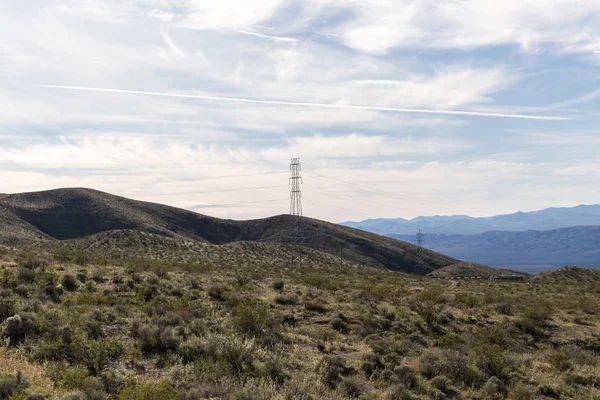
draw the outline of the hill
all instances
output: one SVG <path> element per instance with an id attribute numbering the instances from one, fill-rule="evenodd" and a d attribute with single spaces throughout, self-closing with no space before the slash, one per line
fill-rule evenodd
<path id="1" fill-rule="evenodd" d="M 593 269 L 584 268 L 573 266 L 568 266 L 557 270 L 551 271 L 539 274 L 534 277 L 535 281 L 547 283 L 572 284 L 584 285 L 585 284 L 596 284 L 600 283 L 600 271 Z"/>
<path id="2" fill-rule="evenodd" d="M 0 247 L 1 290 L 0 303 L 0 398 L 64 400 L 87 399 L 128 400 L 136 399 L 185 400 L 379 399 L 384 400 L 411 399 L 597 399 L 600 395 L 600 366 L 598 328 L 600 321 L 600 293 L 595 285 L 571 287 L 542 280 L 532 285 L 514 281 L 471 280 L 458 282 L 432 279 L 368 267 L 349 268 L 336 262 L 303 265 L 300 269 L 262 262 L 273 257 L 260 254 L 289 246 L 277 243 L 241 242 L 219 245 L 133 230 L 114 230 L 68 240 L 38 240 L 30 251 Z M 192 252 L 202 258 L 212 247 L 224 257 L 207 265 L 160 260 L 160 254 Z M 132 253 L 136 249 L 154 249 L 155 253 L 141 252 L 138 259 L 117 259 L 98 264 L 94 259 L 99 250 L 109 256 L 115 245 Z M 80 246 L 75 260 L 62 260 L 54 246 Z"/>
<path id="3" fill-rule="evenodd" d="M 454 277 L 479 276 L 485 277 L 492 276 L 510 276 L 514 275 L 523 277 L 527 275 L 522 273 L 506 269 L 495 268 L 480 264 L 468 262 L 462 262 L 441 268 L 428 274 L 428 276 L 437 278 Z"/>
<path id="4" fill-rule="evenodd" d="M 0 229 L 0 240 L 4 243 L 27 243 L 42 240 L 73 240 L 100 233 L 114 230 L 144 232 L 180 240 L 187 240 L 216 245 L 224 245 L 236 242 L 258 242 L 300 245 L 360 264 L 419 274 L 425 274 L 439 268 L 456 263 L 455 259 L 430 251 L 426 251 L 422 262 L 418 262 L 417 248 L 411 244 L 355 229 L 304 217 L 300 218 L 284 215 L 249 221 L 238 221 L 219 219 L 164 205 L 133 200 L 90 189 L 72 188 L 29 193 L 0 195 L 0 216 L 5 222 Z"/>
<path id="5" fill-rule="evenodd" d="M 463 215 L 419 217 L 409 220 L 400 218 L 382 219 L 370 219 L 358 222 L 346 222 L 341 224 L 379 234 L 390 235 L 413 235 L 413 240 L 418 230 L 432 234 L 460 234 L 471 235 L 491 231 L 516 231 L 539 230 L 550 230 L 576 226 L 587 226 L 600 225 L 600 205 L 580 205 L 572 208 L 552 208 L 531 212 L 519 212 L 511 214 L 477 218 Z"/>
<path id="6" fill-rule="evenodd" d="M 425 247 L 461 259 L 467 259 L 472 261 L 494 266 L 521 269 L 527 271 L 530 265 L 545 265 L 551 268 L 557 268 L 565 265 L 576 264 L 594 268 L 600 268 L 600 226 L 580 226 L 553 230 L 541 231 L 532 230 L 521 232 L 488 232 L 476 235 L 449 235 L 425 234 Z M 412 236 L 400 235 L 390 235 L 400 240 L 409 240 Z"/>

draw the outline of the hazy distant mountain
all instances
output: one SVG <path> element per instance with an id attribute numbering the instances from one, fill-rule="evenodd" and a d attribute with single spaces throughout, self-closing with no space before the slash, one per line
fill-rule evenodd
<path id="1" fill-rule="evenodd" d="M 530 272 L 560 268 L 566 265 L 577 265 L 593 268 L 600 268 L 600 226 L 579 226 L 559 229 L 542 231 L 531 230 L 522 232 L 507 232 L 495 231 L 474 235 L 459 235 L 425 234 L 425 247 L 460 259 L 465 259 L 497 267 L 505 267 Z M 389 235 L 400 240 L 414 241 L 414 235 Z"/>
<path id="2" fill-rule="evenodd" d="M 600 225 L 600 205 L 582 205 L 570 208 L 549 208 L 544 210 L 532 212 L 518 212 L 513 214 L 501 215 L 490 217 L 476 218 L 463 215 L 420 217 L 409 220 L 400 218 L 390 219 L 370 219 L 358 222 L 344 222 L 343 225 L 375 233 L 387 235 L 414 235 L 420 230 L 428 234 L 478 234 L 491 231 L 516 231 L 539 230 L 549 230 L 577 226 L 589 226 Z"/>

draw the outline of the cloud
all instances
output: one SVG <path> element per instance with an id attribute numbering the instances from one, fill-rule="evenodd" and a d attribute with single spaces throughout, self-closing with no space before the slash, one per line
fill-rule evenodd
<path id="1" fill-rule="evenodd" d="M 268 160 L 272 161 L 290 158 L 295 154 L 311 159 L 321 159 L 347 157 L 351 158 L 370 157 L 378 157 L 394 155 L 417 154 L 431 154 L 456 152 L 465 148 L 464 144 L 457 141 L 445 141 L 434 138 L 424 139 L 415 139 L 411 137 L 401 138 L 377 135 L 371 136 L 353 133 L 345 135 L 328 136 L 318 135 L 299 137 L 288 140 L 288 145 L 283 148 L 273 148 L 264 150 L 260 153 Z"/>
<path id="2" fill-rule="evenodd" d="M 352 48 L 375 54 L 384 54 L 396 47 L 423 48 L 467 49 L 512 44 L 516 44 L 526 51 L 534 49 L 540 45 L 548 44 L 557 46 L 564 51 L 577 52 L 591 52 L 600 37 L 599 18 L 600 4 L 594 1 L 522 0 L 508 0 L 500 2 L 492 0 L 470 1 L 455 0 L 445 1 L 384 0 L 375 2 L 364 2 L 360 0 L 330 1 L 334 6 L 351 10 L 355 17 L 329 30 L 337 33 L 344 44 Z"/>

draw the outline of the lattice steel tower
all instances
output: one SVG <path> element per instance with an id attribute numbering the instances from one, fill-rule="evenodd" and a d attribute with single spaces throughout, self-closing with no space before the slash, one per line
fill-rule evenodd
<path id="1" fill-rule="evenodd" d="M 417 246 L 421 248 L 422 246 L 423 248 L 424 238 L 424 234 L 423 234 L 420 229 L 417 234 Z"/>
<path id="2" fill-rule="evenodd" d="M 290 193 L 290 215 L 294 215 L 299 216 L 303 215 L 302 208 L 301 199 L 302 197 L 300 188 L 300 184 L 303 183 L 302 178 L 300 175 L 301 168 L 300 159 L 298 158 L 292 158 L 291 161 L 290 170 L 292 174 L 289 181 L 292 186 Z"/>

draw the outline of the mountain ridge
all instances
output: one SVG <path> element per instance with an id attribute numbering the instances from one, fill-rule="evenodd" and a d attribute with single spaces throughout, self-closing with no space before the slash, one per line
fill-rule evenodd
<path id="1" fill-rule="evenodd" d="M 216 218 L 161 204 L 133 200 L 86 188 L 65 188 L 46 191 L 0 195 L 0 242 L 9 243 L 66 240 L 73 240 L 108 231 L 119 230 L 135 230 L 175 238 L 188 239 L 216 245 L 247 241 L 301 245 L 361 264 L 423 275 L 441 267 L 456 263 L 456 259 L 428 250 L 424 251 L 422 263 L 419 257 L 419 250 L 416 246 L 390 238 L 310 218 L 281 215 L 251 221 L 238 221 Z"/>
<path id="2" fill-rule="evenodd" d="M 356 222 L 343 222 L 342 225 L 386 235 L 415 235 L 419 229 L 429 234 L 478 234 L 490 231 L 510 231 L 539 230 L 547 230 L 565 228 L 573 226 L 587 226 L 600 225 L 600 205 L 588 205 L 583 204 L 573 207 L 552 207 L 541 210 L 529 212 L 520 211 L 510 214 L 505 214 L 488 217 L 472 217 L 464 215 L 442 216 L 421 216 L 408 220 L 400 218 L 384 218 L 372 219 Z"/>

